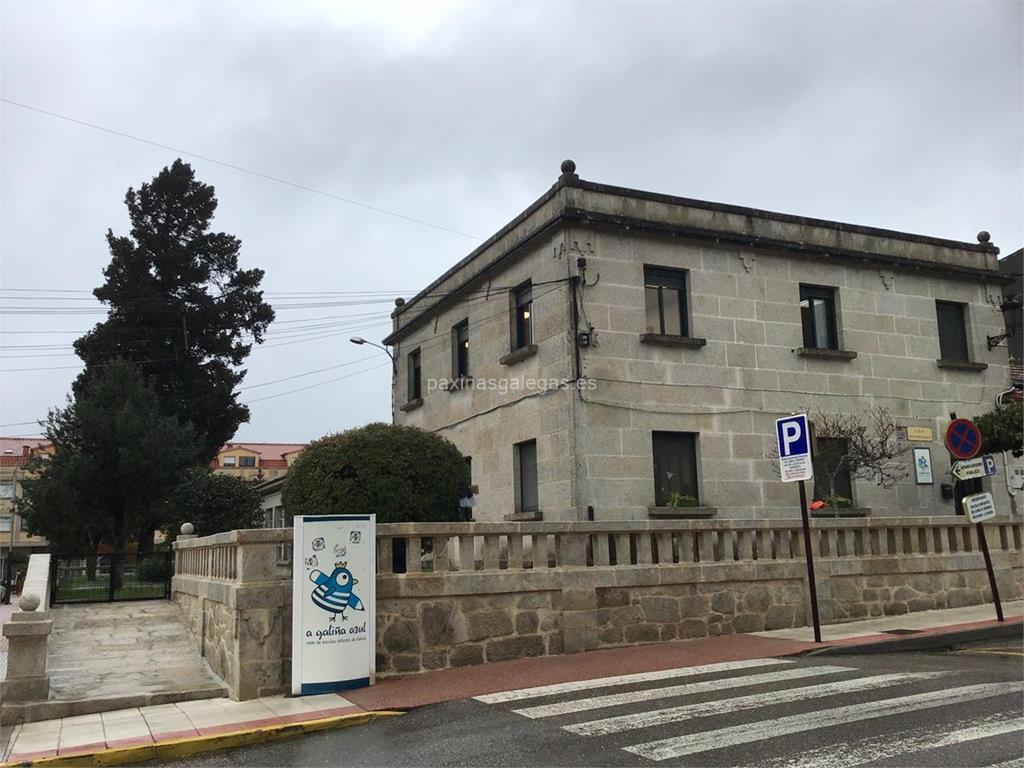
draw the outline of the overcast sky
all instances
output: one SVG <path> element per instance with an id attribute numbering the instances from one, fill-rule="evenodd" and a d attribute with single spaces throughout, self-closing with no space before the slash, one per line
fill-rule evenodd
<path id="1" fill-rule="evenodd" d="M 483 238 L 508 221 L 554 182 L 561 159 L 572 157 L 587 180 L 970 241 L 985 228 L 1005 255 L 1024 244 L 1022 181 L 1024 3 L 1019 2 L 411 3 L 43 2 L 2 2 L 2 97 Z M 261 399 L 363 370 L 347 379 L 253 403 L 251 422 L 240 429 L 238 440 L 300 441 L 389 416 L 389 372 L 382 352 L 348 343 L 350 334 L 382 339 L 393 296 L 412 294 L 474 248 L 477 240 L 372 211 L 182 153 L 220 198 L 215 227 L 242 238 L 242 264 L 266 269 L 265 287 L 283 322 L 249 360 L 247 387 L 364 358 L 366 362 L 244 391 L 243 400 Z M 20 349 L 16 346 L 68 344 L 102 315 L 57 313 L 56 308 L 98 308 L 83 292 L 97 286 L 108 259 L 104 231 L 127 232 L 124 190 L 150 179 L 178 153 L 3 103 L 0 150 L 0 345 L 0 434 L 34 434 L 31 422 L 62 401 L 78 369 L 71 348 Z M 380 291 L 384 303 L 301 308 L 303 291 Z M 44 289 L 47 300 L 14 300 L 14 289 Z M 50 306 L 43 314 L 8 314 L 14 306 Z"/>

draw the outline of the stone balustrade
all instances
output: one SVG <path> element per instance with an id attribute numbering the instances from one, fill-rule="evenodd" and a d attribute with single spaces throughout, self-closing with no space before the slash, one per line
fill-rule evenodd
<path id="1" fill-rule="evenodd" d="M 395 524 L 378 526 L 378 570 L 380 574 L 496 570 L 524 570 L 540 568 L 621 566 L 804 559 L 801 521 L 778 520 L 693 521 L 679 520 L 560 523 L 489 523 Z M 816 557 L 841 558 L 913 554 L 942 554 L 978 551 L 975 530 L 958 517 L 909 517 L 881 519 L 817 519 L 812 522 L 812 544 Z M 1021 550 L 1022 523 L 1007 521 L 988 524 L 990 545 L 994 549 Z M 403 557 L 402 568 L 395 568 L 396 541 Z"/>
<path id="2" fill-rule="evenodd" d="M 390 524 L 377 526 L 377 677 L 530 656 L 805 625 L 810 621 L 802 531 L 799 520 L 645 520 L 616 522 Z M 171 588 L 201 651 L 237 699 L 286 690 L 290 681 L 291 565 L 280 556 L 293 534 L 290 529 L 237 531 L 175 542 L 177 568 Z M 982 603 L 991 599 L 975 528 L 958 516 L 814 520 L 811 525 L 820 611 L 823 623 Z M 999 517 L 985 525 L 1003 600 L 1021 597 L 1024 578 L 1022 522 Z"/>

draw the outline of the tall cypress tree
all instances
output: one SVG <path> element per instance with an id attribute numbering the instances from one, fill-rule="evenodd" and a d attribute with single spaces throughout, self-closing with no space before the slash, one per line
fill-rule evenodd
<path id="1" fill-rule="evenodd" d="M 237 268 L 241 241 L 228 233 L 209 231 L 217 205 L 214 188 L 197 180 L 191 167 L 179 159 L 138 190 L 129 187 L 125 200 L 131 223 L 130 236 L 117 236 L 108 229 L 107 239 L 112 259 L 104 271 L 106 282 L 93 292 L 109 309 L 108 318 L 75 342 L 75 350 L 87 365 L 73 386 L 78 394 L 101 368 L 118 358 L 134 363 L 159 399 L 164 410 L 191 424 L 200 442 L 196 462 L 209 462 L 249 416 L 248 407 L 238 402 L 234 390 L 246 375 L 240 367 L 275 317 L 271 306 L 264 302 L 259 287 L 264 270 Z"/>

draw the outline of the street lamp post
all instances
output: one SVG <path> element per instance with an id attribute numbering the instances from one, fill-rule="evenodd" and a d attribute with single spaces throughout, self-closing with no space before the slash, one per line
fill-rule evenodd
<path id="1" fill-rule="evenodd" d="M 350 337 L 350 342 L 357 345 L 369 345 L 377 348 L 385 352 L 391 360 L 392 364 L 391 410 L 392 412 L 392 421 L 394 424 L 395 418 L 395 389 L 397 381 L 397 362 L 393 353 L 386 347 L 367 340 L 361 337 Z"/>

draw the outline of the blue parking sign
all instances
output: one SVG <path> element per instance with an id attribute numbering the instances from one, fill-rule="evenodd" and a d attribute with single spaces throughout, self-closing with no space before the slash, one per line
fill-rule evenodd
<path id="1" fill-rule="evenodd" d="M 813 475 L 810 446 L 808 422 L 806 414 L 799 414 L 776 420 L 776 430 L 777 444 L 782 480 L 788 482 L 810 479 Z"/>

